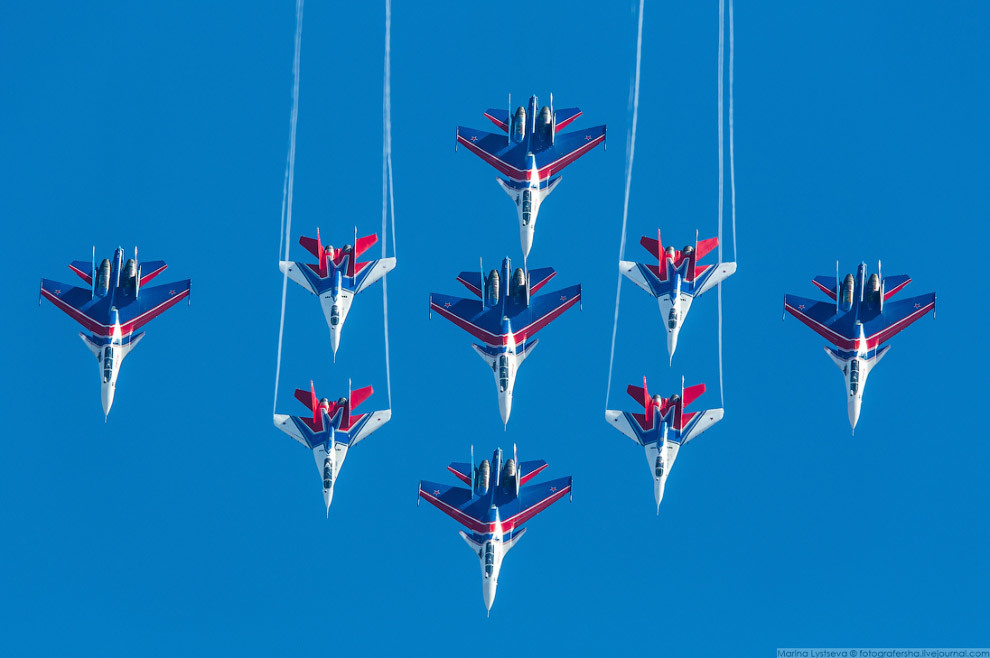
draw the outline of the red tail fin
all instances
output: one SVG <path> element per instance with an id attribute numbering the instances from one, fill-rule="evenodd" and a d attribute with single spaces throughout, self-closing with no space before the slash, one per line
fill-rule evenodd
<path id="1" fill-rule="evenodd" d="M 299 238 L 299 244 L 317 258 L 322 258 L 323 252 L 323 248 L 320 239 L 319 227 L 317 229 L 317 235 L 316 239 L 303 236 Z"/>
<path id="2" fill-rule="evenodd" d="M 353 256 L 356 260 L 360 256 L 378 241 L 377 234 L 373 234 L 365 237 L 358 238 L 355 242 L 353 250 Z"/>
<path id="3" fill-rule="evenodd" d="M 369 398 L 373 393 L 373 388 L 371 385 L 352 391 L 349 401 L 349 406 L 352 411 Z"/>
<path id="4" fill-rule="evenodd" d="M 643 236 L 640 241 L 640 244 L 659 260 L 661 260 L 663 253 L 663 247 L 660 234 L 660 229 L 658 229 L 657 238 L 656 240 Z"/>
<path id="5" fill-rule="evenodd" d="M 309 391 L 301 389 L 295 389 L 294 397 L 309 408 L 312 414 L 314 427 L 320 427 L 321 423 L 320 418 L 318 413 L 319 403 L 315 393 L 315 387 L 311 379 L 311 387 Z"/>
<path id="6" fill-rule="evenodd" d="M 699 260 L 708 254 L 718 246 L 718 238 L 716 237 L 697 242 L 695 253 L 695 259 Z"/>
<path id="7" fill-rule="evenodd" d="M 687 407 L 705 392 L 706 388 L 704 383 L 696 385 L 684 389 L 683 394 L 682 403 L 683 407 Z"/>

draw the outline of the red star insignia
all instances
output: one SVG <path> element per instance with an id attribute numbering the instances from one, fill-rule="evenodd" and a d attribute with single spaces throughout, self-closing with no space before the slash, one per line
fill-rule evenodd
<path id="1" fill-rule="evenodd" d="M 551 492 L 554 492 L 558 489 L 554 486 L 551 486 L 550 489 Z"/>
<path id="2" fill-rule="evenodd" d="M 797 307 L 801 310 L 803 310 L 805 307 L 805 305 L 801 304 Z"/>
<path id="3" fill-rule="evenodd" d="M 444 304 L 445 308 L 448 308 L 452 305 L 448 302 L 447 302 Z"/>
<path id="4" fill-rule="evenodd" d="M 470 138 L 472 142 L 476 142 L 478 138 L 477 136 L 471 136 L 471 138 Z"/>
<path id="5" fill-rule="evenodd" d="M 921 307 L 922 306 L 918 303 L 915 303 L 914 306 L 915 309 L 917 309 Z"/>
<path id="6" fill-rule="evenodd" d="M 434 489 L 433 493 L 435 494 L 433 495 L 439 495 L 440 493 L 441 492 L 437 489 Z"/>
<path id="7" fill-rule="evenodd" d="M 61 292 L 60 289 L 55 289 L 54 292 L 56 295 L 60 295 Z"/>
<path id="8" fill-rule="evenodd" d="M 177 292 L 173 289 L 168 291 L 170 296 L 175 294 Z"/>
<path id="9" fill-rule="evenodd" d="M 590 135 L 586 135 L 585 138 L 586 141 L 590 141 L 592 140 L 592 136 Z"/>
<path id="10" fill-rule="evenodd" d="M 566 301 L 567 297 L 565 295 L 561 295 L 560 297 L 560 301 Z"/>

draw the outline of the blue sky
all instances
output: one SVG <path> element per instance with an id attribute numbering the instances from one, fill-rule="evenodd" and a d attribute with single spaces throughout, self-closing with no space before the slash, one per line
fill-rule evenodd
<path id="1" fill-rule="evenodd" d="M 393 133 L 398 267 L 389 279 L 394 420 L 350 454 L 327 521 L 311 455 L 272 426 L 270 417 L 281 284 L 275 262 L 290 99 L 294 3 L 255 5 L 18 4 L 1 9 L 0 61 L 6 101 L 0 107 L 8 346 L 3 352 L 6 450 L 0 464 L 0 652 L 9 655 L 429 655 L 482 650 L 569 654 L 761 655 L 783 646 L 986 646 L 987 530 L 984 309 L 965 301 L 984 276 L 979 247 L 987 239 L 987 8 L 980 3 L 741 3 L 736 9 L 736 150 L 739 272 L 724 285 L 725 420 L 680 453 L 658 519 L 641 450 L 603 422 L 636 19 L 630 3 L 512 3 L 502 6 L 398 2 L 393 9 Z M 583 283 L 584 307 L 555 321 L 521 370 L 509 431 L 502 430 L 490 375 L 456 327 L 426 314 L 429 291 L 458 293 L 457 272 L 520 255 L 514 210 L 485 164 L 454 144 L 454 125 L 487 126 L 482 111 L 553 91 L 557 106 L 581 106 L 580 127 L 608 123 L 610 143 L 573 165 L 542 210 L 530 265 L 557 267 L 559 284 Z M 364 2 L 328 7 L 306 5 L 292 241 L 320 226 L 324 237 L 379 230 L 383 7 Z M 643 258 L 637 239 L 658 229 L 676 246 L 717 231 L 716 2 L 648 4 L 645 16 L 640 120 L 625 254 Z M 92 244 L 106 256 L 118 245 L 170 263 L 163 279 L 193 278 L 192 303 L 160 316 L 124 365 L 110 423 L 103 423 L 96 369 L 68 317 L 35 301 L 41 276 L 72 282 L 67 262 L 88 257 Z M 485 618 L 477 563 L 447 516 L 414 502 L 419 479 L 449 480 L 445 464 L 515 442 L 524 458 L 547 458 L 547 477 L 574 475 L 574 500 L 544 512 L 505 562 L 492 618 Z M 905 295 L 937 290 L 939 310 L 900 335 L 870 380 L 856 437 L 850 437 L 839 372 L 821 351 L 822 340 L 792 319 L 780 322 L 784 292 L 815 296 L 811 276 L 831 273 L 838 258 L 845 273 L 862 260 L 914 278 Z M 368 409 L 386 405 L 380 285 L 356 300 L 335 366 L 316 300 L 290 286 L 278 410 L 300 412 L 290 392 L 311 380 L 333 399 L 353 384 L 376 386 Z M 669 368 L 655 302 L 626 281 L 623 286 L 611 408 L 634 409 L 623 389 L 647 374 L 652 389 L 669 395 L 682 376 L 709 386 L 698 407 L 719 406 L 715 295 L 696 303 Z"/>

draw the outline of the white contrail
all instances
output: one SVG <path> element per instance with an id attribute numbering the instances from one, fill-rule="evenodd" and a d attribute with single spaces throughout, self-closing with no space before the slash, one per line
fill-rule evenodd
<path id="1" fill-rule="evenodd" d="M 637 125 L 639 97 L 644 0 L 639 1 L 635 73 L 631 100 L 632 112 L 632 119 L 630 128 L 627 134 L 627 149 L 626 176 L 621 233 L 619 251 L 619 260 L 623 260 L 626 234 L 628 212 Z M 612 337 L 611 342 L 608 380 L 605 405 L 607 410 L 609 403 L 619 311 L 622 276 L 621 271 L 618 275 Z"/>
<path id="2" fill-rule="evenodd" d="M 303 14 L 303 0 L 296 0 L 296 23 L 293 70 L 292 105 L 290 117 L 290 140 L 283 187 L 282 218 L 282 229 L 280 233 L 280 247 L 284 237 L 284 260 L 288 260 L 291 237 L 292 199 L 293 192 L 296 133 L 298 118 L 298 103 L 299 93 L 301 41 Z M 273 408 L 274 414 L 277 404 L 277 398 L 280 375 L 281 356 L 284 327 L 287 283 L 287 273 L 284 273 L 283 278 L 281 306 Z"/>
<path id="3" fill-rule="evenodd" d="M 391 147 L 391 121 L 390 76 L 390 52 L 391 0 L 385 0 L 385 46 L 383 100 L 383 171 L 382 226 L 382 258 L 386 257 L 387 240 L 388 236 L 386 221 L 390 210 L 393 244 L 392 251 L 395 256 L 395 237 L 394 196 L 392 184 Z M 387 393 L 389 408 L 391 408 L 390 358 L 389 347 L 387 280 L 387 273 L 382 277 L 385 356 Z"/>
<path id="4" fill-rule="evenodd" d="M 733 246 L 733 261 L 737 262 L 736 212 L 735 201 L 736 194 L 735 187 L 734 164 L 734 108 L 733 97 L 734 75 L 734 33 L 733 0 L 729 0 L 728 7 L 729 26 L 728 30 L 729 40 L 729 152 L 730 174 L 730 207 L 732 224 Z"/>
<path id="5" fill-rule="evenodd" d="M 722 263 L 723 235 L 724 174 L 723 143 L 723 127 L 724 119 L 723 94 L 724 74 L 723 70 L 724 52 L 724 0 L 719 0 L 718 64 L 718 95 L 718 169 L 718 255 L 719 263 Z M 718 285 L 718 358 L 720 393 L 720 400 L 724 406 L 722 343 L 722 289 L 720 281 Z"/>

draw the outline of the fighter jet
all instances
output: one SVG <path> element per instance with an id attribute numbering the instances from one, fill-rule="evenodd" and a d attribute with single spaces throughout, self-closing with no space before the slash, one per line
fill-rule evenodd
<path id="1" fill-rule="evenodd" d="M 658 229 L 656 240 L 646 237 L 641 238 L 640 244 L 659 260 L 657 265 L 619 261 L 620 272 L 658 300 L 660 311 L 666 325 L 668 353 L 671 361 L 676 348 L 680 330 L 695 298 L 712 288 L 735 272 L 736 264 L 732 262 L 713 265 L 701 265 L 697 262 L 718 246 L 718 238 L 711 238 L 698 242 L 696 236 L 695 245 L 688 245 L 679 251 L 670 246 L 663 248 Z"/>
<path id="2" fill-rule="evenodd" d="M 869 373 L 883 357 L 891 346 L 882 344 L 930 311 L 934 310 L 936 298 L 935 292 L 890 303 L 886 302 L 912 280 L 906 275 L 883 277 L 878 262 L 878 272 L 867 276 L 867 265 L 860 263 L 855 279 L 850 272 L 839 284 L 837 263 L 835 276 L 816 276 L 812 283 L 834 301 L 817 301 L 789 294 L 785 295 L 785 309 L 833 345 L 824 347 L 825 351 L 842 371 L 845 381 L 849 422 L 854 432 L 860 413 L 866 380 Z"/>
<path id="3" fill-rule="evenodd" d="M 571 492 L 572 477 L 568 476 L 538 484 L 526 484 L 549 465 L 543 460 L 519 462 L 514 444 L 512 458 L 502 464 L 502 450 L 495 449 L 491 461 L 483 460 L 478 468 L 474 468 L 474 453 L 472 445 L 470 463 L 453 462 L 447 469 L 471 488 L 446 485 L 423 480 L 419 486 L 419 496 L 465 526 L 470 532 L 459 531 L 460 535 L 478 556 L 482 573 L 482 586 L 484 603 L 489 614 L 496 594 L 500 570 L 504 556 L 527 531 L 522 525 L 545 509 Z"/>
<path id="4" fill-rule="evenodd" d="M 533 269 L 527 273 L 519 267 L 512 273 L 510 258 L 504 258 L 500 275 L 494 268 L 486 278 L 481 272 L 462 272 L 457 280 L 480 298 L 480 302 L 437 293 L 430 294 L 430 310 L 438 313 L 484 343 L 472 346 L 492 370 L 497 388 L 500 414 L 505 426 L 511 411 L 514 383 L 518 367 L 529 355 L 539 341 L 532 336 L 581 299 L 581 284 L 533 297 L 556 273 L 552 267 Z"/>
<path id="5" fill-rule="evenodd" d="M 658 515 L 668 477 L 681 447 L 722 419 L 723 409 L 706 410 L 698 412 L 685 412 L 685 408 L 705 392 L 705 384 L 699 384 L 685 389 L 682 380 L 680 393 L 664 398 L 659 395 L 649 396 L 645 375 L 642 388 L 630 384 L 626 390 L 630 396 L 643 406 L 643 414 L 609 410 L 605 412 L 606 420 L 618 430 L 645 448 L 646 458 L 654 479 L 654 492 Z"/>
<path id="6" fill-rule="evenodd" d="M 340 335 L 354 296 L 367 288 L 396 266 L 395 257 L 378 259 L 365 262 L 357 262 L 357 258 L 378 241 L 376 233 L 359 239 L 355 228 L 353 245 L 348 244 L 336 249 L 332 245 L 322 246 L 318 228 L 316 238 L 300 237 L 299 243 L 319 260 L 316 264 L 302 264 L 290 261 L 279 261 L 279 269 L 295 282 L 313 294 L 318 296 L 330 330 L 331 345 L 334 359 L 340 343 Z"/>
<path id="7" fill-rule="evenodd" d="M 42 278 L 40 295 L 50 301 L 89 331 L 91 335 L 79 334 L 84 343 L 97 359 L 101 380 L 101 399 L 106 421 L 113 402 L 122 361 L 143 338 L 144 332 L 133 334 L 138 329 L 190 294 L 190 279 L 146 288 L 147 283 L 167 268 L 165 261 L 138 262 L 136 247 L 133 258 L 123 261 L 123 249 L 118 246 L 112 259 L 104 259 L 96 266 L 94 246 L 92 261 L 73 261 L 68 267 L 89 285 L 83 288 Z"/>
<path id="8" fill-rule="evenodd" d="M 305 416 L 293 416 L 274 413 L 275 426 L 311 450 L 322 479 L 324 500 L 328 517 L 336 481 L 349 449 L 390 420 L 391 410 L 376 411 L 364 414 L 353 414 L 354 410 L 373 393 L 373 386 L 358 389 L 332 403 L 326 398 L 318 400 L 311 380 L 311 389 L 307 391 L 300 389 L 295 390 L 295 397 L 311 411 Z"/>
<path id="9" fill-rule="evenodd" d="M 604 125 L 560 135 L 556 134 L 582 114 L 578 107 L 554 111 L 552 93 L 549 105 L 538 110 L 538 100 L 535 95 L 530 98 L 528 115 L 525 107 L 519 106 L 510 119 L 511 97 L 508 110 L 488 109 L 484 115 L 508 136 L 457 126 L 456 143 L 462 144 L 496 169 L 502 176 L 495 180 L 516 204 L 519 219 L 521 243 L 524 259 L 528 257 L 532 245 L 539 207 L 560 181 L 560 176 L 554 177 L 566 166 L 606 140 L 606 129 Z"/>

